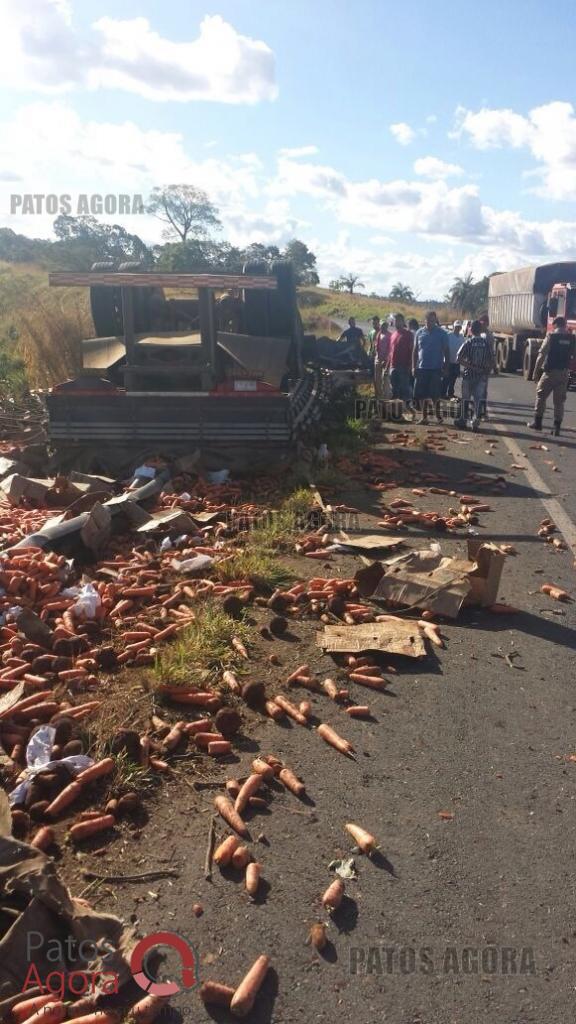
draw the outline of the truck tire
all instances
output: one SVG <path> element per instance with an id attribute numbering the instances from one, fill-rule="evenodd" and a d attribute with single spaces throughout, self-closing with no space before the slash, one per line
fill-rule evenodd
<path id="1" fill-rule="evenodd" d="M 292 264 L 286 260 L 277 260 L 272 263 L 271 270 L 272 274 L 276 276 L 277 282 L 277 289 L 268 293 L 269 305 L 269 329 L 271 337 L 292 337 L 294 330 L 294 319 L 296 307 L 296 288 Z"/>
<path id="2" fill-rule="evenodd" d="M 534 379 L 534 370 L 537 357 L 541 342 L 539 339 L 527 339 L 524 352 L 523 369 L 523 373 L 524 379 L 531 381 Z"/>
<path id="3" fill-rule="evenodd" d="M 123 330 L 120 290 L 104 286 L 91 286 L 90 291 L 90 306 L 96 337 L 106 337 L 122 335 Z M 93 264 L 90 269 L 94 272 L 103 271 L 114 271 L 116 267 L 114 261 L 101 261 Z"/>
<path id="4" fill-rule="evenodd" d="M 151 288 L 138 288 L 134 289 L 133 297 L 134 315 L 134 328 L 136 333 L 143 334 L 151 331 L 151 321 L 150 302 L 155 292 L 159 292 L 162 299 L 164 297 L 162 289 Z M 124 261 L 118 265 L 118 272 L 134 273 L 135 272 L 145 272 L 146 268 L 144 264 L 140 261 Z"/>
<path id="5" fill-rule="evenodd" d="M 496 367 L 499 373 L 506 372 L 506 367 L 508 362 L 510 346 L 508 339 L 499 339 L 497 342 L 495 355 Z"/>

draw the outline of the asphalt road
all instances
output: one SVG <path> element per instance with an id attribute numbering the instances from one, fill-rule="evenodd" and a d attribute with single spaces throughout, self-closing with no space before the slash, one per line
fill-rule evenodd
<path id="1" fill-rule="evenodd" d="M 435 470 L 447 473 L 456 487 L 468 469 L 507 474 L 508 490 L 489 501 L 494 511 L 482 517 L 482 536 L 516 545 L 519 554 L 506 560 L 499 597 L 522 609 L 516 616 L 503 618 L 469 610 L 444 628 L 447 646 L 420 666 L 406 658 L 386 696 L 363 691 L 375 713 L 373 722 L 352 721 L 323 699 L 313 698 L 314 709 L 356 745 L 357 761 L 344 759 L 300 726 L 282 729 L 270 722 L 258 728 L 238 768 L 246 770 L 253 750 L 274 751 L 304 776 L 310 796 L 309 806 L 285 798 L 260 825 L 268 845 L 257 845 L 268 887 L 262 899 L 252 905 L 229 878 L 205 882 L 202 869 L 211 802 L 177 790 L 160 800 L 140 841 L 140 852 L 179 867 L 180 879 L 117 889 L 115 909 L 134 914 L 143 933 L 163 927 L 187 936 L 199 952 L 201 978 L 237 979 L 260 952 L 271 954 L 273 968 L 249 1020 L 257 1022 L 354 1022 L 358 1024 L 563 1024 L 572 1017 L 576 985 L 575 846 L 576 748 L 575 605 L 559 605 L 539 592 L 542 582 L 554 582 L 575 593 L 573 552 L 555 550 L 535 535 L 550 507 L 561 510 L 566 532 L 576 518 L 576 396 L 569 396 L 565 435 L 559 441 L 544 434 L 536 439 L 550 450 L 532 449 L 535 440 L 526 427 L 535 388 L 518 377 L 493 378 L 490 387 L 491 420 L 478 436 L 464 434 L 441 455 L 428 457 Z M 330 880 L 327 863 L 351 849 L 342 827 L 345 821 L 357 821 L 378 836 L 382 854 L 375 863 L 358 856 L 359 880 L 348 883 L 346 900 L 330 929 L 331 943 L 323 959 L 303 943 L 311 922 L 322 919 L 318 898 Z M 185 1022 L 211 1019 L 194 993 L 184 993 L 173 1002 Z M 301 627 L 289 664 L 308 660 L 315 636 L 312 624 Z M 364 525 L 374 528 L 378 508 L 367 505 Z M 463 552 L 463 541 L 445 540 L 444 550 Z M 190 908 L 200 900 L 204 915 L 195 919 Z M 226 1013 L 215 1011 L 215 1020 L 230 1020 Z M 390 452 L 407 461 L 410 451 Z M 318 670 L 329 673 L 326 657 Z M 414 537 L 419 547 L 429 538 Z"/>

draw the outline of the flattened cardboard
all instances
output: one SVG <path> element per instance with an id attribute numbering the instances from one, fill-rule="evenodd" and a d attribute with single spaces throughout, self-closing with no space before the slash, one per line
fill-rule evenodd
<path id="1" fill-rule="evenodd" d="M 404 545 L 403 539 L 376 534 L 367 534 L 363 535 L 357 535 L 353 538 L 347 537 L 346 539 L 336 536 L 336 542 L 344 546 L 362 551 L 382 550 L 399 548 Z"/>
<path id="2" fill-rule="evenodd" d="M 418 626 L 414 622 L 390 621 L 392 622 L 362 624 L 350 626 L 346 625 L 325 626 L 323 633 L 317 633 L 317 644 L 327 652 L 340 653 L 359 653 L 367 651 L 375 651 L 417 658 L 425 656 L 426 652 L 425 644 Z"/>
<path id="3" fill-rule="evenodd" d="M 158 530 L 172 530 L 176 531 L 180 534 L 188 534 L 196 532 L 196 528 L 193 520 L 190 514 L 180 509 L 172 509 L 166 512 L 156 513 L 146 522 L 139 526 L 137 532 L 146 534 L 154 532 Z"/>

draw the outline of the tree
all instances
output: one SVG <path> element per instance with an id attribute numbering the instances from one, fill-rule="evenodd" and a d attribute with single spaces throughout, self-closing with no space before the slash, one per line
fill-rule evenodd
<path id="1" fill-rule="evenodd" d="M 217 209 L 211 202 L 205 192 L 190 185 L 181 184 L 154 188 L 151 194 L 146 208 L 148 212 L 167 224 L 162 236 L 168 239 L 178 238 L 184 244 L 190 235 L 196 238 L 207 238 L 211 230 L 221 228 Z"/>
<path id="2" fill-rule="evenodd" d="M 281 254 L 279 248 L 275 245 L 269 245 L 257 242 L 249 245 L 243 250 L 244 262 L 271 262 L 280 259 Z"/>
<path id="3" fill-rule="evenodd" d="M 315 254 L 311 252 L 306 244 L 297 239 L 292 239 L 286 246 L 282 254 L 284 258 L 291 260 L 293 265 L 297 284 L 313 286 L 318 285 L 319 281 L 319 277 L 316 268 L 316 258 Z"/>
<path id="4" fill-rule="evenodd" d="M 412 303 L 416 301 L 416 297 L 413 291 L 410 287 L 399 282 L 397 282 L 390 291 L 389 298 L 401 302 Z"/>
<path id="5" fill-rule="evenodd" d="M 57 240 L 52 246 L 50 258 L 60 265 L 72 266 L 77 269 L 89 269 L 92 263 L 106 260 L 125 261 L 132 260 L 148 264 L 152 262 L 152 252 L 137 235 L 129 233 L 121 225 L 101 223 L 93 216 L 75 217 L 68 215 L 60 215 L 55 219 L 53 227 Z"/>
<path id="6" fill-rule="evenodd" d="M 340 281 L 342 286 L 342 290 L 348 290 L 349 294 L 354 294 L 354 289 L 365 288 L 365 285 L 360 280 L 358 276 L 351 273 L 341 276 Z"/>
<path id="7" fill-rule="evenodd" d="M 339 279 L 334 279 L 329 282 L 329 289 L 332 291 L 340 292 L 343 290 L 344 286 L 341 278 L 337 278 Z"/>
<path id="8" fill-rule="evenodd" d="M 462 277 L 456 277 L 446 297 L 446 301 L 459 313 L 473 315 L 479 312 L 486 306 L 488 291 L 488 277 L 484 278 L 475 283 L 471 272 Z"/>
<path id="9" fill-rule="evenodd" d="M 222 272 L 240 273 L 244 262 L 244 253 L 226 242 L 220 243 L 211 241 L 192 239 L 185 243 L 174 242 L 155 247 L 154 254 L 157 269 L 161 271 L 185 273 Z"/>

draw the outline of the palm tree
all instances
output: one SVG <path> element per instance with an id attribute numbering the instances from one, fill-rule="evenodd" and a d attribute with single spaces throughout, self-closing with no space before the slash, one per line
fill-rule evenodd
<path id="1" fill-rule="evenodd" d="M 457 277 L 448 292 L 446 298 L 450 305 L 460 313 L 474 313 L 477 301 L 475 291 L 476 286 L 474 285 L 473 274 L 470 272 L 463 277 Z"/>
<path id="2" fill-rule="evenodd" d="M 389 298 L 398 301 L 409 303 L 416 301 L 416 297 L 413 291 L 410 287 L 399 282 L 397 282 L 392 288 L 389 294 Z"/>
<path id="3" fill-rule="evenodd" d="M 365 285 L 360 280 L 358 276 L 351 273 L 341 276 L 340 281 L 343 288 L 347 289 L 350 294 L 354 294 L 354 289 L 365 288 Z"/>

